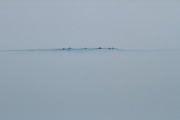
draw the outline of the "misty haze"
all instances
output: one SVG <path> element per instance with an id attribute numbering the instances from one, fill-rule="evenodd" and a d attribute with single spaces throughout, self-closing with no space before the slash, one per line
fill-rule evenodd
<path id="1" fill-rule="evenodd" d="M 15 1 L 11 0 L 1 0 L 0 3 L 0 120 L 100 120 L 179 120 L 180 118 L 180 20 L 180 2 L 175 0 L 156 1 L 130 0 L 123 1 L 111 0 L 96 0 L 88 1 L 76 0 L 78 1 L 34 0 L 19 0 Z"/>

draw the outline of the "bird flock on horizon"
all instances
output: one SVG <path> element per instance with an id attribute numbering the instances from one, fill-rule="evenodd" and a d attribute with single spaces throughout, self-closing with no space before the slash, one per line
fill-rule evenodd
<path id="1" fill-rule="evenodd" d="M 113 47 L 105 48 L 99 47 L 94 49 L 116 49 Z M 69 49 L 67 50 L 73 49 L 75 49 L 70 47 L 68 48 L 62 48 L 62 50 L 66 50 Z M 92 48 L 88 48 L 84 47 L 86 48 L 81 48 L 84 49 L 90 49 Z"/>

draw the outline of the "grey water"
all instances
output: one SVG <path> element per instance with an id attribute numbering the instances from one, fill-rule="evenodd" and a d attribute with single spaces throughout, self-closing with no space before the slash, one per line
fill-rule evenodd
<path id="1" fill-rule="evenodd" d="M 55 50 L 46 50 L 45 52 L 36 50 L 38 51 L 12 51 L 0 52 L 0 120 L 81 120 L 180 120 L 180 50 L 154 50 L 150 51 L 126 50 L 74 50 L 69 51 Z"/>

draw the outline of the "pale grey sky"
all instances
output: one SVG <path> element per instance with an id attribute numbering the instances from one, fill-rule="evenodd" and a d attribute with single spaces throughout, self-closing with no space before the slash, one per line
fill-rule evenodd
<path id="1" fill-rule="evenodd" d="M 48 0 L 44 1 L 24 1 L 20 0 L 15 2 L 11 0 L 8 1 L 2 0 L 0 2 L 0 49 L 20 49 L 43 48 L 58 48 L 71 46 L 76 48 L 81 47 L 99 47 L 97 46 L 107 47 L 111 46 L 124 49 L 176 49 L 180 48 L 180 1 L 159 1 L 151 1 L 151 2 L 139 0 L 133 1 L 103 1 L 99 0 L 95 1 L 84 1 L 80 0 L 76 1 L 52 1 Z"/>

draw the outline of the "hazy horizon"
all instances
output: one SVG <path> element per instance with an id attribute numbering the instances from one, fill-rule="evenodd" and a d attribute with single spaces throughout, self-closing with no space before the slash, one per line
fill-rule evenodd
<path id="1" fill-rule="evenodd" d="M 122 49 L 180 49 L 180 36 L 179 32 L 180 26 L 180 19 L 179 15 L 180 7 L 180 1 L 160 1 L 162 0 L 154 1 L 144 1 L 140 0 L 132 1 L 103 1 L 99 0 L 95 1 L 84 1 L 80 0 L 76 1 L 52 1 L 48 0 L 44 1 L 23 1 L 19 0 L 15 2 L 11 0 L 8 1 L 2 0 L 0 2 L 0 49 L 18 49 L 51 48 L 56 48 L 71 47 L 75 48 L 88 47 L 114 47 Z"/>
<path id="2" fill-rule="evenodd" d="M 43 0 L 0 0 L 0 120 L 100 120 L 180 120 L 180 36 L 180 1 L 174 0 L 156 0 L 151 1 L 147 0 L 91 0 L 78 0 L 74 1 L 70 0 Z M 119 49 L 96 49 L 99 47 L 106 48 L 113 47 Z M 58 48 L 79 48 L 77 49 L 68 49 L 64 50 Z M 5 50 L 15 50 L 13 51 L 3 51 Z M 81 48 L 90 48 L 88 49 L 79 49 Z"/>

